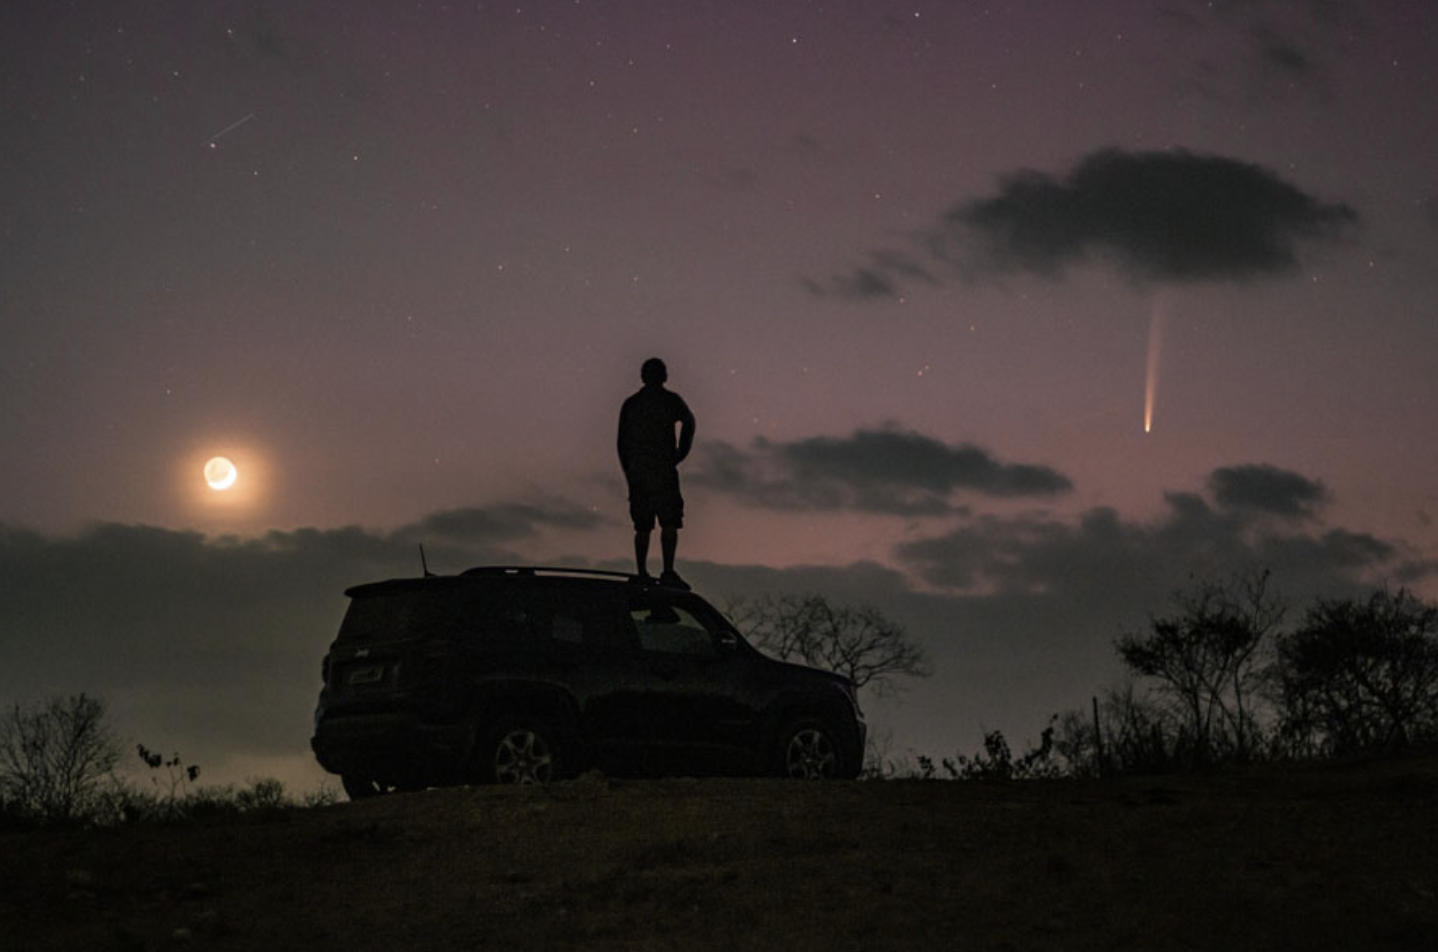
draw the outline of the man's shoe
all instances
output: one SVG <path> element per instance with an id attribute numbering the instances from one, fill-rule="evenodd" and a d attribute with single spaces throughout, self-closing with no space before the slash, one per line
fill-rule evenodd
<path id="1" fill-rule="evenodd" d="M 691 587 L 675 572 L 671 570 L 663 572 L 659 580 L 660 584 L 669 587 L 689 591 Z"/>

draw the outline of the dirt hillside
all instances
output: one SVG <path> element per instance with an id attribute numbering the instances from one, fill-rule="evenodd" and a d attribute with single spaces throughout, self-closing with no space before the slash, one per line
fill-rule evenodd
<path id="1" fill-rule="evenodd" d="M 1438 933 L 1438 753 L 1372 763 L 1259 769 L 1200 778 L 995 784 L 909 781 L 814 784 L 757 780 L 577 781 L 545 788 L 458 788 L 306 810 L 84 832 L 0 834 L 0 948 L 11 951 L 199 948 L 227 950 L 505 949 L 1026 950 L 1432 950 Z"/>

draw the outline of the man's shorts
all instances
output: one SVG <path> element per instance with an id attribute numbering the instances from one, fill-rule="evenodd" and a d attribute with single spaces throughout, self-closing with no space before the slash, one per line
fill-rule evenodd
<path id="1" fill-rule="evenodd" d="M 642 459 L 632 463 L 627 474 L 629 493 L 630 514 L 636 531 L 651 531 L 656 521 L 661 527 L 678 529 L 682 527 L 684 502 L 680 492 L 677 468 L 671 463 L 651 463 Z"/>

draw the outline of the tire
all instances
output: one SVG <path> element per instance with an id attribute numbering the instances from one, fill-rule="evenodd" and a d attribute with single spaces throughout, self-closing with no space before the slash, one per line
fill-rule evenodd
<path id="1" fill-rule="evenodd" d="M 826 722 L 817 718 L 807 717 L 793 720 L 780 732 L 776 753 L 776 767 L 779 775 L 788 778 L 814 780 L 833 779 L 845 776 L 842 750 L 838 736 Z"/>
<path id="2" fill-rule="evenodd" d="M 499 784 L 525 784 L 548 783 L 562 778 L 562 759 L 556 731 L 542 720 L 521 718 L 503 720 L 497 729 L 490 731 L 477 752 L 479 772 L 483 780 Z"/>
<path id="3" fill-rule="evenodd" d="M 341 779 L 342 787 L 351 801 L 367 799 L 396 792 L 402 789 L 398 785 L 371 780 L 351 775 L 343 775 Z"/>

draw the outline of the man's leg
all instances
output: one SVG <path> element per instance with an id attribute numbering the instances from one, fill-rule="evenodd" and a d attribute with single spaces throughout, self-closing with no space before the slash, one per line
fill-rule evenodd
<path id="1" fill-rule="evenodd" d="M 649 548 L 651 531 L 636 529 L 634 539 L 634 549 L 637 569 L 637 573 L 641 576 L 647 575 L 647 557 Z"/>
<path id="2" fill-rule="evenodd" d="M 669 575 L 673 575 L 677 548 L 678 529 L 673 527 L 661 527 L 660 538 L 664 572 Z"/>

